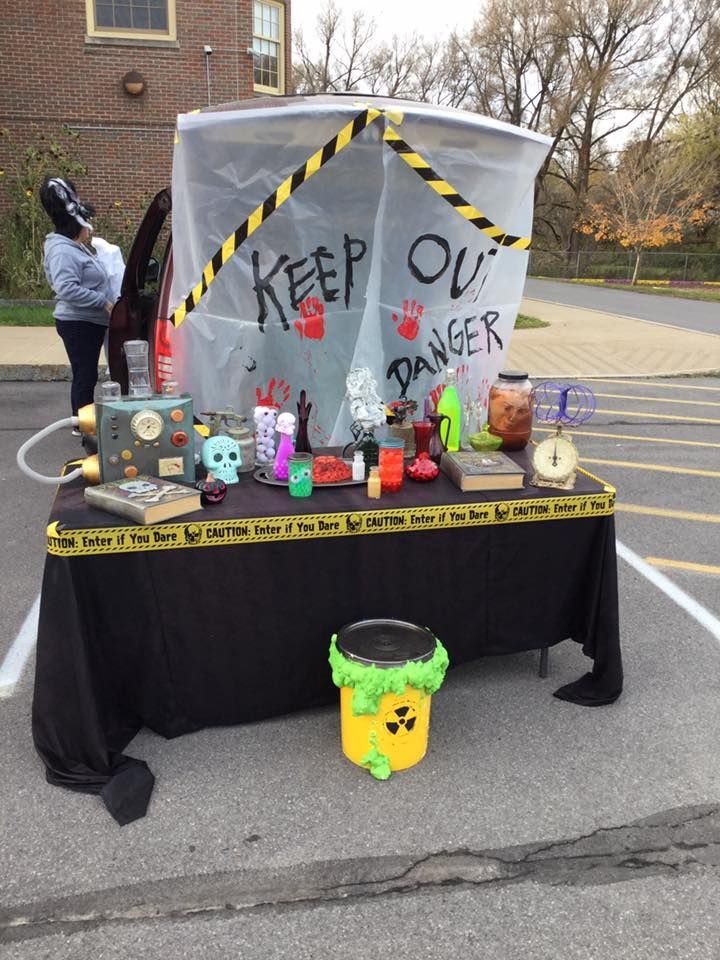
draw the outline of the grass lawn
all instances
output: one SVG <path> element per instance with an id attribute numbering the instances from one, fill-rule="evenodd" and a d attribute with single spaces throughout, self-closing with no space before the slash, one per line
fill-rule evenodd
<path id="1" fill-rule="evenodd" d="M 32 305 L 30 306 L 20 305 L 6 306 L 0 305 L 0 325 L 7 326 L 54 326 L 54 320 L 51 306 Z"/>
<path id="2" fill-rule="evenodd" d="M 550 325 L 548 322 L 540 319 L 540 318 L 519 313 L 515 325 L 515 329 L 526 329 L 546 327 Z"/>
<path id="3" fill-rule="evenodd" d="M 0 325 L 13 326 L 54 326 L 54 320 L 51 306 L 0 306 Z M 548 326 L 548 323 L 538 318 L 522 314 L 518 314 L 515 326 L 518 329 L 536 328 Z"/>

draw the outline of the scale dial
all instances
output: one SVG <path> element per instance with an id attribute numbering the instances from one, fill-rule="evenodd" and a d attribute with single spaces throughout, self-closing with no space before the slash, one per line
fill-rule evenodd
<path id="1" fill-rule="evenodd" d="M 163 431 L 164 423 L 160 414 L 156 411 L 148 409 L 144 409 L 135 413 L 130 420 L 130 431 L 135 438 L 144 442 L 152 442 L 158 439 Z"/>
<path id="2" fill-rule="evenodd" d="M 535 448 L 532 459 L 537 478 L 543 481 L 561 485 L 567 482 L 577 469 L 579 458 L 577 450 L 574 444 L 570 439 L 559 434 L 544 440 Z"/>

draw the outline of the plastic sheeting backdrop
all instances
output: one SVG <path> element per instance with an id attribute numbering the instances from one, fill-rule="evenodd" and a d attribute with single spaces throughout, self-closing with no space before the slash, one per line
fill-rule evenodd
<path id="1" fill-rule="evenodd" d="M 258 402 L 292 403 L 304 387 L 315 404 L 310 440 L 317 445 L 348 441 L 350 416 L 344 397 L 346 373 L 355 366 L 370 367 L 386 402 L 405 394 L 419 401 L 444 379 L 446 366 L 457 367 L 461 392 L 470 387 L 482 402 L 506 355 L 525 281 L 532 216 L 534 178 L 550 142 L 542 136 L 472 114 L 396 100 L 381 113 L 383 103 L 324 98 L 277 107 L 180 115 L 173 170 L 174 275 L 171 296 L 173 350 L 181 385 L 194 395 L 197 410 L 228 406 L 247 412 Z"/>

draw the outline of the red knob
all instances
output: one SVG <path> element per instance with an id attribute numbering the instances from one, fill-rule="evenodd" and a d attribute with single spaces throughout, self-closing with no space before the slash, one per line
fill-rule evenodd
<path id="1" fill-rule="evenodd" d="M 171 436 L 171 443 L 177 447 L 185 446 L 189 440 L 188 434 L 184 431 L 175 431 Z"/>

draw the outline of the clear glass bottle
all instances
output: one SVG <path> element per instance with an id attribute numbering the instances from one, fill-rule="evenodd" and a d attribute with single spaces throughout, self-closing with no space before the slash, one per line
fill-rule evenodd
<path id="1" fill-rule="evenodd" d="M 365 480 L 366 475 L 365 463 L 362 451 L 355 451 L 353 456 L 352 469 L 352 479 L 355 481 Z"/>
<path id="2" fill-rule="evenodd" d="M 502 450 L 510 451 L 521 450 L 528 444 L 532 430 L 532 385 L 526 372 L 508 370 L 499 373 L 489 392 L 488 409 L 489 432 L 502 440 Z"/>

